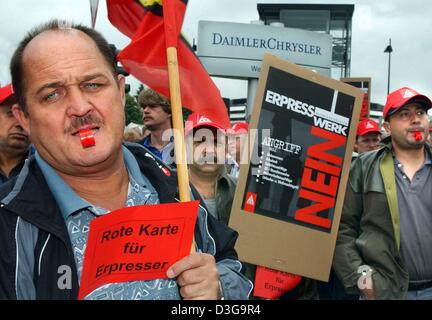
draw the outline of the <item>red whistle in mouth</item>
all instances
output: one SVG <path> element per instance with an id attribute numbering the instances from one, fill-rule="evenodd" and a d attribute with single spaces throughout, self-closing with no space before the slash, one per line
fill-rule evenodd
<path id="1" fill-rule="evenodd" d="M 80 130 L 79 133 L 81 141 L 83 148 L 86 148 L 91 147 L 95 145 L 95 141 L 93 133 L 93 131 L 89 129 L 85 129 L 87 130 Z"/>
<path id="2" fill-rule="evenodd" d="M 415 140 L 418 141 L 422 140 L 422 133 L 420 131 L 416 131 L 414 132 L 415 138 Z"/>

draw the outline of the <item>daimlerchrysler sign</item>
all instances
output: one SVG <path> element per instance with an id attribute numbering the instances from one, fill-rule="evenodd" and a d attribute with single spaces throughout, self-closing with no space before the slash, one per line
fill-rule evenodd
<path id="1" fill-rule="evenodd" d="M 219 76 L 254 78 L 258 78 L 261 67 L 262 56 L 267 52 L 294 63 L 315 70 L 322 75 L 330 76 L 332 56 L 332 37 L 326 34 L 291 28 L 282 28 L 262 25 L 205 21 L 200 21 L 199 25 L 197 54 L 210 75 Z"/>

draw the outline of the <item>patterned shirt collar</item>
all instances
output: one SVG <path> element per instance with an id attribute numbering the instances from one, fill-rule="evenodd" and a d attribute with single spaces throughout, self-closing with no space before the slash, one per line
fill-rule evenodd
<path id="1" fill-rule="evenodd" d="M 36 161 L 41 170 L 50 189 L 60 209 L 65 220 L 71 215 L 76 212 L 85 209 L 89 209 L 93 207 L 90 203 L 80 197 L 56 172 L 46 161 L 42 159 L 42 158 L 36 150 L 35 155 Z M 140 185 L 152 189 L 151 185 L 141 173 L 138 163 L 132 153 L 124 146 L 122 146 L 122 150 L 125 164 L 130 176 Z"/>

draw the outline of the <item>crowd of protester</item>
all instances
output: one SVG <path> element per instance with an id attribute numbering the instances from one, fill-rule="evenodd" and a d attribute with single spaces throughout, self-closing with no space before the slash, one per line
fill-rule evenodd
<path id="1" fill-rule="evenodd" d="M 0 299 L 76 299 L 81 279 L 85 247 L 91 221 L 110 212 L 129 206 L 177 202 L 176 169 L 170 100 L 149 88 L 143 89 L 136 100 L 142 110 L 144 126 L 124 127 L 125 78 L 115 72 L 116 62 L 105 39 L 94 30 L 76 24 L 66 31 L 52 21 L 33 30 L 21 41 L 12 58 L 11 65 L 12 83 L 0 89 L 0 202 Z M 281 295 L 280 299 L 432 299 L 432 183 L 432 160 L 428 111 L 432 106 L 431 99 L 407 86 L 389 93 L 384 107 L 382 128 L 373 119 L 363 119 L 359 122 L 354 145 L 353 155 L 329 283 L 304 278 L 294 293 Z M 185 137 L 192 197 L 201 203 L 197 219 L 197 250 L 171 266 L 165 279 L 111 283 L 93 291 L 85 299 L 136 299 L 138 292 L 146 291 L 145 299 L 251 299 L 256 266 L 240 262 L 234 248 L 237 232 L 228 226 L 240 168 L 250 160 L 249 123 L 236 122 L 228 129 L 200 114 L 192 113 L 185 121 Z M 65 289 L 58 286 L 58 268 L 63 265 L 70 266 L 72 271 L 71 285 Z"/>

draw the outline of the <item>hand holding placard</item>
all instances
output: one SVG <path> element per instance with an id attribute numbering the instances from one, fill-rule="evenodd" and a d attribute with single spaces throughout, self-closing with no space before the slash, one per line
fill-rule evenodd
<path id="1" fill-rule="evenodd" d="M 180 293 L 185 300 L 194 300 L 198 299 L 203 300 L 212 300 L 219 299 L 219 274 L 214 257 L 211 255 L 203 253 L 193 253 L 190 255 L 185 257 L 170 267 L 167 272 L 168 277 L 173 278 L 177 277 L 177 283 L 181 286 Z"/>

